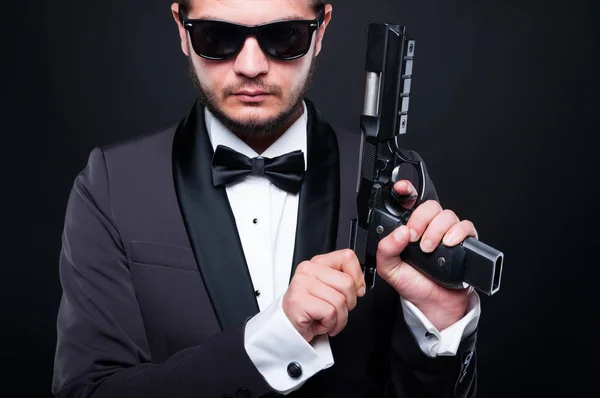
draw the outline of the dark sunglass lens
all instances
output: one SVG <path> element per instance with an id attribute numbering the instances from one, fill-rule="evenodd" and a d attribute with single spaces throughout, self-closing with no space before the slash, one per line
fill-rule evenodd
<path id="1" fill-rule="evenodd" d="M 195 24 L 192 35 L 192 40 L 195 51 L 200 55 L 205 57 L 219 59 L 229 57 L 238 51 L 243 39 L 240 29 L 233 25 L 223 22 L 202 21 Z"/>
<path id="2" fill-rule="evenodd" d="M 286 59 L 297 57 L 307 52 L 311 43 L 311 38 L 310 29 L 307 24 L 290 21 L 285 22 L 275 23 L 267 26 L 262 30 L 260 39 L 265 51 L 275 58 Z"/>

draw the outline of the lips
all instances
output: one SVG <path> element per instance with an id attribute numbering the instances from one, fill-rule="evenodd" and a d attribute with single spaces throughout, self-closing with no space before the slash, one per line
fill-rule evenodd
<path id="1" fill-rule="evenodd" d="M 243 90 L 235 93 L 234 96 L 240 101 L 244 103 L 258 103 L 264 101 L 268 97 L 269 93 L 265 91 L 259 90 Z"/>
<path id="2" fill-rule="evenodd" d="M 241 90 L 243 91 L 236 92 L 235 95 L 244 96 L 252 96 L 267 95 L 268 93 L 264 91 L 260 90 Z"/>

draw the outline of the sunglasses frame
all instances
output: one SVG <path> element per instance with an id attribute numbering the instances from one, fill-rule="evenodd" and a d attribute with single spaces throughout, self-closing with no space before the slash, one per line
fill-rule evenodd
<path id="1" fill-rule="evenodd" d="M 280 20 L 258 25 L 248 25 L 238 24 L 223 20 L 205 19 L 188 19 L 185 14 L 185 11 L 180 8 L 179 13 L 179 18 L 182 25 L 190 34 L 190 39 L 195 52 L 199 56 L 206 59 L 217 61 L 224 61 L 236 56 L 242 49 L 246 40 L 250 36 L 254 36 L 264 54 L 276 60 L 284 61 L 297 59 L 306 55 L 312 42 L 313 33 L 319 29 L 322 25 L 324 20 L 324 7 L 322 6 L 316 18 L 311 20 Z M 194 26 L 204 22 L 215 22 L 228 24 L 234 26 L 243 32 L 244 38 L 238 49 L 233 53 L 225 57 L 210 57 L 199 53 L 196 49 L 194 44 L 193 35 Z M 308 26 L 311 41 L 305 51 L 298 55 L 291 57 L 278 57 L 274 56 L 267 51 L 259 39 L 261 31 L 265 28 L 276 24 L 287 23 L 290 22 L 299 23 Z"/>

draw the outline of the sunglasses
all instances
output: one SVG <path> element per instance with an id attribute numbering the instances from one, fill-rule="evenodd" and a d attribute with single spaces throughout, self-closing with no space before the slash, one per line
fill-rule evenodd
<path id="1" fill-rule="evenodd" d="M 182 9 L 179 14 L 181 23 L 185 29 L 189 31 L 193 49 L 201 57 L 212 60 L 226 60 L 236 55 L 242 49 L 247 36 L 254 36 L 265 54 L 277 60 L 292 60 L 304 56 L 310 49 L 313 33 L 322 25 L 324 18 L 324 6 L 320 11 L 317 18 L 313 20 L 290 20 L 280 21 L 254 26 L 243 25 L 217 20 L 193 19 L 187 19 Z"/>

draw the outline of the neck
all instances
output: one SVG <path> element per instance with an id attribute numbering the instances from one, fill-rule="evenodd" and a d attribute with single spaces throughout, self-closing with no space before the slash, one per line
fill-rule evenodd
<path id="1" fill-rule="evenodd" d="M 290 117 L 279 129 L 267 135 L 242 134 L 238 132 L 233 132 L 237 136 L 256 152 L 261 154 L 283 135 L 300 117 L 303 112 L 303 106 L 299 106 L 295 112 Z"/>

